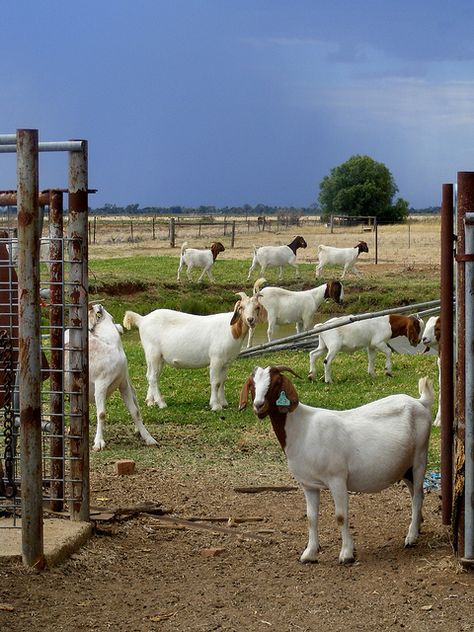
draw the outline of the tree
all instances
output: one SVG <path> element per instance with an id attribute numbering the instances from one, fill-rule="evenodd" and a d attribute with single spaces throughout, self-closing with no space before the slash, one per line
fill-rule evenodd
<path id="1" fill-rule="evenodd" d="M 383 163 L 377 162 L 368 156 L 354 155 L 344 163 L 332 169 L 329 175 L 324 177 L 320 185 L 319 202 L 323 218 L 327 219 L 331 215 L 368 216 L 376 216 L 379 221 L 403 221 L 408 216 L 408 202 L 399 197 L 394 204 L 393 199 L 398 190 L 392 175 L 388 168 Z"/>

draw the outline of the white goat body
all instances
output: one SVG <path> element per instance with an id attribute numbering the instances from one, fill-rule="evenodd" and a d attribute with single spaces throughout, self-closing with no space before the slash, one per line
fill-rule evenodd
<path id="1" fill-rule="evenodd" d="M 144 316 L 131 311 L 125 313 L 123 324 L 129 330 L 133 325 L 138 328 L 147 363 L 148 390 L 146 400 L 148 407 L 156 404 L 161 408 L 167 407 L 159 389 L 159 378 L 165 363 L 175 368 L 201 368 L 209 365 L 211 391 L 210 404 L 211 410 L 218 411 L 227 405 L 224 389 L 228 368 L 231 362 L 237 357 L 249 328 L 255 325 L 260 307 L 255 297 L 248 297 L 241 291 L 241 299 L 235 304 L 234 312 L 213 314 L 204 316 L 185 313 L 167 309 L 158 309 Z"/>
<path id="2" fill-rule="evenodd" d="M 202 280 L 205 274 L 207 274 L 210 280 L 214 281 L 211 269 L 219 253 L 225 251 L 225 248 L 221 242 L 214 242 L 209 249 L 203 249 L 187 248 L 187 242 L 184 242 L 181 248 L 180 260 L 177 275 L 177 280 L 180 281 L 180 275 L 183 265 L 186 265 L 186 269 L 188 280 L 192 281 L 191 270 L 195 267 L 203 269 L 198 279 L 198 283 Z"/>
<path id="3" fill-rule="evenodd" d="M 114 323 L 113 318 L 101 304 L 95 304 L 89 307 L 88 317 L 89 337 L 89 400 L 96 403 L 97 421 L 96 433 L 93 446 L 93 450 L 101 450 L 105 448 L 105 442 L 103 436 L 103 427 L 106 417 L 106 400 L 118 389 L 134 422 L 135 432 L 139 434 L 147 445 L 158 445 L 156 441 L 144 426 L 134 389 L 129 378 L 128 365 L 120 336 L 121 326 Z M 70 354 L 75 353 L 70 346 L 70 330 L 66 330 L 65 335 L 65 346 L 67 350 L 65 365 L 70 368 Z"/>
<path id="4" fill-rule="evenodd" d="M 261 285 L 266 281 L 262 277 L 255 282 L 253 291 L 259 302 L 265 309 L 261 317 L 261 322 L 268 322 L 267 334 L 268 342 L 272 340 L 276 325 L 296 323 L 297 334 L 309 330 L 314 325 L 315 313 L 324 300 L 331 298 L 338 303 L 342 303 L 344 296 L 343 285 L 338 281 L 330 282 L 309 290 L 297 291 L 291 291 L 283 288 L 270 286 L 261 289 Z M 248 347 L 252 345 L 253 330 L 249 331 Z"/>
<path id="5" fill-rule="evenodd" d="M 422 342 L 426 347 L 428 351 L 431 348 L 435 350 L 438 355 L 437 359 L 439 388 L 438 407 L 437 413 L 433 423 L 433 425 L 439 427 L 441 424 L 441 372 L 440 349 L 439 344 L 441 331 L 440 320 L 440 316 L 433 316 L 428 319 L 423 332 Z"/>
<path id="6" fill-rule="evenodd" d="M 387 341 L 398 336 L 406 336 L 412 346 L 416 346 L 420 341 L 424 322 L 417 316 L 407 316 L 399 314 L 392 314 L 347 324 L 319 333 L 319 347 L 310 352 L 310 372 L 308 378 L 315 379 L 315 362 L 322 354 L 327 353 L 324 363 L 324 378 L 326 383 L 331 383 L 331 365 L 338 352 L 352 353 L 363 348 L 367 348 L 368 360 L 368 371 L 369 375 L 375 375 L 375 356 L 377 351 L 384 353 L 386 358 L 385 367 L 385 374 L 392 376 L 391 349 Z M 340 319 L 330 319 L 326 323 L 336 322 Z"/>
<path id="7" fill-rule="evenodd" d="M 290 244 L 279 246 L 263 246 L 258 248 L 254 247 L 254 253 L 252 263 L 249 270 L 247 280 L 249 280 L 252 272 L 258 264 L 260 266 L 262 275 L 268 266 L 277 266 L 280 270 L 279 278 L 283 278 L 283 266 L 288 265 L 292 266 L 295 270 L 295 275 L 299 274 L 298 266 L 296 262 L 296 255 L 298 248 L 307 248 L 306 242 L 302 236 L 297 236 Z"/>
<path id="8" fill-rule="evenodd" d="M 360 272 L 355 265 L 361 252 L 369 252 L 367 244 L 365 241 L 360 241 L 355 247 L 344 248 L 322 245 L 318 245 L 318 264 L 316 268 L 316 276 L 321 276 L 321 273 L 324 266 L 329 265 L 343 265 L 343 270 L 341 279 L 344 279 L 346 272 L 351 271 L 356 274 L 360 274 Z"/>
<path id="9" fill-rule="evenodd" d="M 240 410 L 246 405 L 249 389 L 252 395 L 254 412 L 260 419 L 269 415 L 276 435 L 287 457 L 289 469 L 302 486 L 306 498 L 309 533 L 308 544 L 300 559 L 303 563 L 316 561 L 319 549 L 318 516 L 321 489 L 329 489 L 333 497 L 337 523 L 341 527 L 342 545 L 339 557 L 340 564 L 354 562 L 354 547 L 349 528 L 349 492 L 377 492 L 402 479 L 410 491 L 412 502 L 411 520 L 404 546 L 413 546 L 416 542 L 419 532 L 423 499 L 423 485 L 431 423 L 431 408 L 434 396 L 431 382 L 426 377 L 419 380 L 419 400 L 404 394 L 393 395 L 353 409 L 340 411 L 317 408 L 301 404 L 294 386 L 282 372 L 290 369 L 286 367 L 257 367 L 242 388 Z"/>

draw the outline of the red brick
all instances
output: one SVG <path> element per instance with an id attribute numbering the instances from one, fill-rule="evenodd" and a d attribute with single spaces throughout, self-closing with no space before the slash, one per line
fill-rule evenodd
<path id="1" fill-rule="evenodd" d="M 135 473 L 135 462 L 132 460 L 119 460 L 115 462 L 115 466 L 117 475 L 129 475 Z"/>

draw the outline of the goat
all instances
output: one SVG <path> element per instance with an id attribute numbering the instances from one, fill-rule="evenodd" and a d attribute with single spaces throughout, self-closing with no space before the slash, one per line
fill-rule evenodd
<path id="1" fill-rule="evenodd" d="M 415 545 L 422 517 L 423 486 L 431 424 L 431 408 L 434 396 L 431 380 L 420 378 L 418 385 L 420 399 L 403 394 L 392 395 L 353 409 L 340 411 L 317 408 L 300 403 L 295 387 L 282 372 L 289 371 L 296 375 L 289 367 L 256 367 L 242 387 L 240 399 L 240 410 L 246 407 L 249 390 L 252 396 L 254 413 L 261 419 L 269 415 L 273 429 L 287 458 L 289 470 L 302 487 L 306 498 L 309 537 L 307 546 L 300 558 L 300 562 L 315 562 L 319 551 L 318 518 L 321 489 L 329 489 L 334 500 L 336 520 L 341 529 L 342 545 L 339 556 L 339 563 L 346 564 L 354 562 L 354 544 L 349 528 L 349 492 L 378 492 L 403 478 L 409 490 L 412 502 L 411 521 L 405 541 L 406 548 Z"/>
<path id="2" fill-rule="evenodd" d="M 429 351 L 432 347 L 438 354 L 437 360 L 439 388 L 438 407 L 437 413 L 432 425 L 439 427 L 441 424 L 441 372 L 440 349 L 439 345 L 441 332 L 441 325 L 440 316 L 432 316 L 427 321 L 425 328 L 423 332 L 422 341 L 426 348 L 425 351 Z"/>
<path id="3" fill-rule="evenodd" d="M 249 280 L 252 272 L 258 264 L 261 269 L 262 276 L 268 266 L 279 266 L 280 270 L 279 280 L 283 277 L 283 265 L 291 265 L 295 270 L 295 276 L 299 275 L 298 265 L 296 263 L 296 255 L 298 248 L 306 248 L 307 244 L 302 236 L 296 236 L 290 244 L 279 246 L 270 246 L 254 247 L 254 253 L 252 263 L 248 273 L 247 281 Z"/>
<path id="4" fill-rule="evenodd" d="M 130 381 L 126 356 L 121 341 L 120 335 L 123 331 L 122 327 L 114 322 L 113 318 L 101 304 L 94 304 L 89 307 L 88 313 L 89 345 L 89 401 L 95 402 L 97 415 L 97 425 L 93 448 L 96 451 L 104 449 L 103 427 L 106 417 L 106 400 L 118 389 L 125 404 L 134 422 L 136 434 L 140 434 L 147 446 L 158 445 L 156 441 L 144 426 L 134 389 Z M 65 342 L 66 354 L 65 365 L 70 368 L 70 357 L 74 350 L 70 344 L 70 330 L 65 331 Z M 70 383 L 66 388 L 70 391 Z M 70 381 L 70 373 L 67 381 Z"/>
<path id="5" fill-rule="evenodd" d="M 359 270 L 356 267 L 356 263 L 359 256 L 362 252 L 369 253 L 368 244 L 364 241 L 360 241 L 357 245 L 352 248 L 341 248 L 323 245 L 318 245 L 318 264 L 316 268 L 316 275 L 317 277 L 321 276 L 322 269 L 326 265 L 342 265 L 344 266 L 341 278 L 343 280 L 347 271 L 351 271 L 356 274 L 360 274 Z"/>
<path id="6" fill-rule="evenodd" d="M 324 362 L 324 378 L 326 383 L 331 383 L 331 365 L 334 358 L 339 351 L 350 353 L 362 348 L 366 348 L 368 356 L 368 375 L 375 375 L 374 363 L 377 350 L 386 355 L 385 375 L 392 376 L 392 365 L 391 360 L 392 348 L 387 344 L 389 340 L 398 336 L 406 336 L 412 346 L 416 346 L 420 342 L 423 325 L 422 319 L 417 316 L 408 316 L 400 314 L 392 314 L 373 318 L 369 320 L 350 323 L 319 333 L 319 346 L 310 352 L 310 368 L 309 379 L 315 379 L 315 360 L 327 352 Z M 330 319 L 326 323 L 335 322 L 339 319 Z"/>
<path id="7" fill-rule="evenodd" d="M 323 301 L 330 298 L 340 305 L 343 301 L 344 293 L 342 284 L 338 281 L 329 282 L 309 290 L 299 291 L 291 291 L 283 288 L 270 286 L 260 289 L 262 284 L 267 280 L 260 278 L 254 284 L 253 293 L 258 297 L 259 303 L 265 308 L 261 313 L 262 322 L 268 321 L 267 336 L 269 343 L 273 336 L 275 325 L 282 324 L 296 323 L 297 334 L 309 330 L 314 324 L 315 313 Z M 248 347 L 251 346 L 254 330 L 249 331 Z"/>
<path id="8" fill-rule="evenodd" d="M 249 297 L 243 292 L 239 292 L 240 299 L 235 304 L 233 312 L 208 315 L 195 315 L 167 309 L 157 309 L 144 316 L 131 311 L 126 311 L 123 322 L 124 327 L 130 329 L 133 325 L 138 328 L 147 363 L 148 390 L 146 400 L 148 407 L 156 404 L 161 408 L 167 407 L 159 389 L 160 375 L 165 364 L 178 368 L 199 368 L 209 366 L 211 393 L 209 405 L 213 411 L 217 411 L 228 405 L 225 397 L 224 388 L 229 365 L 237 356 L 249 329 L 255 326 L 261 308 L 256 297 Z"/>
<path id="9" fill-rule="evenodd" d="M 200 283 L 206 273 L 208 276 L 210 281 L 215 281 L 211 271 L 211 268 L 219 253 L 225 251 L 225 248 L 221 242 L 214 242 L 209 249 L 201 249 L 187 248 L 187 241 L 182 244 L 178 270 L 177 275 L 177 280 L 180 281 L 180 275 L 183 265 L 186 265 L 187 269 L 187 276 L 189 281 L 192 281 L 191 270 L 195 267 L 203 268 L 198 280 Z"/>

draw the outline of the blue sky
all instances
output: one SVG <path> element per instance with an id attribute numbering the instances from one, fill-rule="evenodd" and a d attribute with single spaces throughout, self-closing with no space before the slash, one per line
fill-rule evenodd
<path id="1" fill-rule="evenodd" d="M 12 133 L 18 128 L 39 128 L 40 140 L 88 139 L 90 160 L 89 186 L 99 189 L 89 204 L 202 205 L 265 204 L 307 206 L 317 199 L 320 181 L 333 168 L 355 154 L 366 154 L 390 168 L 403 198 L 416 208 L 439 204 L 442 183 L 456 181 L 456 172 L 474 170 L 474 1 L 295 0 L 82 0 L 75 2 L 60 0 L 18 0 L 1 4 L 0 72 L 3 96 L 0 102 L 0 133 Z M 40 188 L 67 185 L 66 155 L 41 154 Z M 0 189 L 15 188 L 15 157 L 1 154 Z"/>

